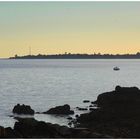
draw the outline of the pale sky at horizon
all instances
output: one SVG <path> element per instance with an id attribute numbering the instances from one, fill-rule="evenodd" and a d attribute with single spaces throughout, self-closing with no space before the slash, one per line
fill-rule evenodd
<path id="1" fill-rule="evenodd" d="M 47 2 L 2 2 L 1 0 L 0 5 L 0 57 L 8 57 L 13 56 L 16 54 L 20 55 L 24 55 L 29 54 L 29 45 L 32 49 L 32 54 L 51 54 L 68 52 L 73 53 L 101 53 L 114 53 L 112 54 L 121 53 L 135 53 L 140 51 L 140 2 L 103 2 L 99 1 L 85 2 Z"/>

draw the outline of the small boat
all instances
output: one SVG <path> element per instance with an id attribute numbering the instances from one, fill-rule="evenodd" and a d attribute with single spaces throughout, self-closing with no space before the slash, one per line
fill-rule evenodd
<path id="1" fill-rule="evenodd" d="M 121 69 L 119 67 L 115 67 L 114 66 L 113 70 L 117 71 Z"/>

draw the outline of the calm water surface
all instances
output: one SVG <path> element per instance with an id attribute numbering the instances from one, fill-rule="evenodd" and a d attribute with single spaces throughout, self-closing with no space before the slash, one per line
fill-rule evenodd
<path id="1" fill-rule="evenodd" d="M 62 60 L 0 60 L 0 125 L 5 126 L 13 126 L 15 121 L 13 118 L 8 116 L 12 114 L 11 112 L 15 104 L 19 103 L 28 104 L 36 111 L 42 112 L 48 110 L 48 109 L 57 105 L 62 105 L 66 103 L 70 104 L 73 110 L 77 106 L 86 106 L 81 102 L 85 99 L 95 100 L 99 94 L 107 91 L 114 90 L 116 85 L 127 86 L 136 86 L 140 88 L 140 60 L 124 60 L 119 59 L 111 60 L 96 59 L 84 60 L 66 60 L 60 59 Z M 62 117 L 58 116 L 36 114 L 35 117 L 36 119 L 50 122 L 55 123 L 66 124 L 68 121 Z M 119 66 L 121 70 L 119 71 L 113 71 L 113 67 Z"/>

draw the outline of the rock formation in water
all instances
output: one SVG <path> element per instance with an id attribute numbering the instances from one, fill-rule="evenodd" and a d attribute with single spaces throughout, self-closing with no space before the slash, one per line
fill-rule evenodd
<path id="1" fill-rule="evenodd" d="M 91 102 L 91 106 L 90 107 L 94 106 L 95 103 L 97 107 L 96 109 L 92 108 L 90 112 L 90 113 L 81 114 L 80 116 L 76 115 L 76 119 L 77 124 L 74 128 L 70 128 L 66 126 L 61 126 L 57 124 L 53 124 L 44 122 L 42 121 L 38 121 L 32 118 L 28 118 L 24 119 L 18 118 L 18 122 L 16 122 L 13 129 L 9 127 L 8 128 L 0 127 L 0 138 L 140 138 L 140 90 L 136 87 L 123 87 L 117 86 L 114 91 L 103 93 L 98 96 L 96 101 L 95 102 Z M 70 110 L 70 106 L 69 105 L 65 105 L 63 106 L 59 106 L 51 109 L 44 113 L 53 114 L 69 114 L 74 113 L 74 112 Z M 18 114 L 23 114 L 24 110 L 25 109 L 27 113 L 29 108 L 32 110 L 28 105 L 28 107 L 24 105 L 16 105 L 13 110 L 14 113 L 21 112 Z M 72 124 L 73 119 L 70 118 Z M 19 111 L 14 111 L 17 109 Z M 23 107 L 20 106 L 24 106 L 23 110 Z"/>
<path id="2" fill-rule="evenodd" d="M 18 122 L 16 122 L 13 129 L 12 128 L 8 128 L 0 127 L 0 138 L 108 138 L 110 137 L 97 133 L 91 132 L 89 129 L 85 128 L 70 128 L 66 126 L 61 126 L 57 124 L 53 124 L 44 122 L 42 121 L 38 121 L 32 118 L 28 118 L 24 119 L 18 118 Z"/>
<path id="3" fill-rule="evenodd" d="M 114 91 L 104 93 L 99 95 L 97 99 L 94 103 L 96 103 L 99 108 L 92 110 L 90 113 L 82 114 L 78 117 L 77 121 L 80 123 L 79 127 L 86 127 L 99 133 L 103 134 L 110 135 L 115 138 L 140 138 L 140 90 L 136 87 L 123 87 L 117 86 Z"/>
<path id="4" fill-rule="evenodd" d="M 35 111 L 33 109 L 32 110 L 30 106 L 26 105 L 22 104 L 24 105 L 17 104 L 16 107 L 15 105 L 12 112 L 18 114 L 24 114 L 28 115 L 26 114 L 30 115 L 34 115 Z"/>
<path id="5" fill-rule="evenodd" d="M 89 100 L 83 100 L 83 103 L 89 103 L 91 101 Z"/>
<path id="6" fill-rule="evenodd" d="M 65 115 L 74 114 L 74 111 L 72 110 L 70 110 L 70 106 L 67 104 L 66 104 L 62 106 L 57 106 L 54 108 L 52 108 L 45 112 L 42 113 L 46 114 L 61 114 Z"/>

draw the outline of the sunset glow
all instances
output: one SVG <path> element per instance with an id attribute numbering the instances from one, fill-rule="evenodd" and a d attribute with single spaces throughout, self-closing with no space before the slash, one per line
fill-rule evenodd
<path id="1" fill-rule="evenodd" d="M 121 53 L 119 54 L 128 53 L 135 53 L 140 51 L 140 39 L 139 41 L 140 33 L 140 2 L 0 2 L 0 56 L 1 58 L 13 56 L 16 54 L 21 55 L 25 55 L 29 53 L 29 46 L 31 46 L 32 54 L 52 54 L 68 52 L 73 53 L 105 53 L 114 53 L 112 54 Z"/>

